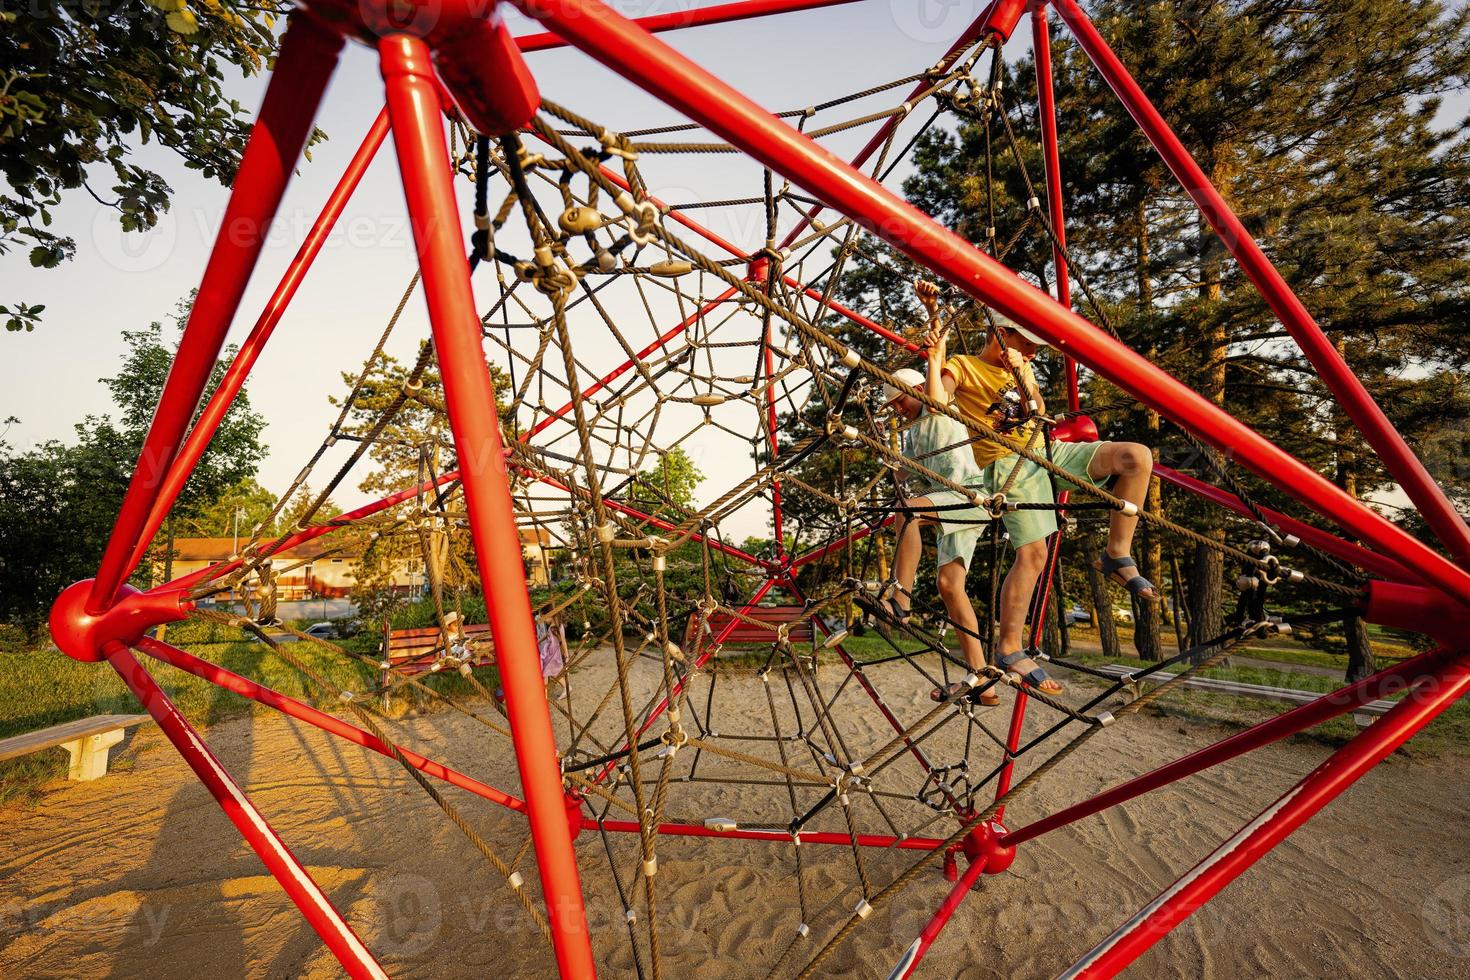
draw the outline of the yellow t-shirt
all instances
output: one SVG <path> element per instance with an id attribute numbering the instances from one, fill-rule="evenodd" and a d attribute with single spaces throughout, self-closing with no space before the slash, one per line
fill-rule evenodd
<path id="1" fill-rule="evenodd" d="M 1027 415 L 1024 393 L 1017 390 L 1014 376 L 1009 368 L 990 364 L 973 355 L 957 355 L 946 362 L 944 370 L 955 379 L 954 405 L 965 416 L 1024 445 L 1029 438 L 1035 422 L 1018 427 L 1018 422 Z M 982 469 L 1013 452 L 1000 444 L 978 436 L 971 446 L 976 464 Z M 1020 372 L 1027 385 L 1035 385 L 1031 365 L 1025 364 Z"/>

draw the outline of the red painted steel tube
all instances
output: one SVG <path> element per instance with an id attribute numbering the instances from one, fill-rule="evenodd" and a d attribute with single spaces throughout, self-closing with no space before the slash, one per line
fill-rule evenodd
<path id="1" fill-rule="evenodd" d="M 382 755 L 391 757 L 390 747 L 371 733 L 297 700 L 164 642 L 146 636 L 139 642 L 137 650 L 234 693 L 269 707 Z M 526 812 L 526 804 L 520 799 L 397 744 L 394 748 L 415 768 L 438 779 L 517 812 Z"/>
<path id="2" fill-rule="evenodd" d="M 1002 836 L 998 843 L 1002 846 L 1017 846 L 1057 829 L 1289 736 L 1311 728 L 1389 693 L 1397 693 L 1446 664 L 1454 654 L 1442 649 L 1437 649 L 1411 658 L 1306 704 L 1302 705 L 1180 759 L 1174 761 Z"/>
<path id="3" fill-rule="evenodd" d="M 584 0 L 515 0 L 524 12 L 550 25 L 577 46 L 786 177 L 809 188 L 920 263 L 1006 315 L 1030 327 L 1049 342 L 1235 458 L 1370 545 L 1402 558 L 1425 583 L 1470 604 L 1470 574 L 1453 564 L 1219 408 L 941 226 L 775 118 L 706 71 L 637 28 L 610 8 Z"/>
<path id="4" fill-rule="evenodd" d="M 663 823 L 655 825 L 656 832 L 661 835 L 724 838 L 781 843 L 793 842 L 793 835 L 787 832 L 742 830 L 724 831 L 714 830 L 701 825 Z M 944 843 L 940 840 L 920 837 L 901 838 L 885 835 L 858 834 L 856 839 L 859 846 L 888 849 L 933 850 Z M 851 845 L 853 838 L 842 833 L 802 831 L 795 835 L 804 844 Z M 636 821 L 608 820 L 601 822 L 589 817 L 583 817 L 583 829 L 604 829 L 615 832 L 640 833 L 642 828 Z"/>
<path id="5" fill-rule="evenodd" d="M 1458 652 L 1455 659 L 1315 769 L 1204 860 L 1157 897 L 1062 975 L 1068 977 L 1113 977 L 1340 794 L 1467 692 L 1470 688 L 1470 656 Z"/>
<path id="6" fill-rule="evenodd" d="M 635 358 L 626 361 L 617 368 L 603 376 L 583 391 L 582 398 L 586 400 L 628 371 L 634 365 L 665 345 L 732 297 L 738 290 L 734 287 L 730 287 L 703 305 L 700 309 L 672 328 L 637 353 Z M 573 409 L 573 402 L 569 401 L 564 405 L 537 423 L 518 438 L 522 443 L 527 442 Z"/>
<path id="7" fill-rule="evenodd" d="M 1047 5 L 1037 4 L 1031 8 L 1033 35 L 1033 47 L 1037 84 L 1047 202 L 1051 222 L 1056 238 L 1053 244 L 1054 276 L 1058 303 L 1071 309 L 1069 272 L 1065 258 L 1065 231 L 1063 186 L 1061 178 Z M 1072 357 L 1063 355 L 1069 410 L 1075 412 L 1080 410 L 1076 361 Z"/>
<path id="8" fill-rule="evenodd" d="M 983 35 L 1002 0 L 993 0 L 955 41 L 933 68 L 940 71 L 947 70 L 963 52 L 969 48 Z M 885 122 L 858 153 L 850 160 L 850 167 L 859 168 L 880 148 L 884 145 L 905 116 L 894 116 Z M 795 242 L 810 225 L 811 221 L 825 209 L 826 205 L 813 205 L 782 241 L 780 247 L 785 248 Z M 932 86 L 933 82 L 928 77 L 917 83 L 906 97 L 905 101 L 916 97 Z"/>
<path id="9" fill-rule="evenodd" d="M 1393 558 L 1368 550 L 1306 523 L 1268 508 L 1260 508 L 1266 519 L 1283 533 L 1296 536 L 1305 543 L 1384 578 L 1400 582 L 1411 580 L 1414 576 Z M 1164 466 L 1155 464 L 1154 474 L 1166 482 L 1216 503 L 1249 518 L 1254 518 L 1249 509 L 1233 494 Z"/>
<path id="10" fill-rule="evenodd" d="M 247 843 L 270 872 L 351 977 L 387 978 L 385 973 L 342 916 L 209 749 L 204 741 L 124 644 L 113 640 L 103 649 L 107 659 L 213 797 Z"/>
<path id="11" fill-rule="evenodd" d="M 1075 0 L 1058 0 L 1053 4 L 1083 49 L 1266 301 L 1392 475 L 1418 507 L 1429 526 L 1462 565 L 1470 564 L 1470 528 L 1325 334 L 1104 39 Z"/>
<path id="12" fill-rule="evenodd" d="M 196 410 L 288 182 L 309 134 L 318 103 L 334 68 L 344 40 L 300 13 L 292 15 L 260 112 L 241 161 L 233 191 L 173 363 L 112 530 L 89 597 L 88 611 L 97 615 L 111 605 L 119 589 L 135 567 L 131 560 L 162 480 L 175 457 L 184 434 Z"/>
<path id="13" fill-rule="evenodd" d="M 903 980 L 913 975 L 919 963 L 967 896 L 985 869 L 986 860 L 982 857 L 973 861 L 955 883 L 941 904 L 889 975 L 889 980 Z"/>
<path id="14" fill-rule="evenodd" d="M 920 346 L 831 298 L 821 304 L 832 311 L 863 327 L 906 350 L 917 354 L 922 350 Z M 789 287 L 803 290 L 808 297 L 821 301 L 824 294 L 786 275 L 784 279 Z"/>
<path id="15" fill-rule="evenodd" d="M 377 117 L 284 274 L 253 329 L 242 344 L 169 468 L 130 559 L 130 564 L 135 567 L 141 562 L 147 549 L 239 391 L 331 231 L 387 134 L 388 119 L 386 107 Z"/>
<path id="16" fill-rule="evenodd" d="M 567 821 L 557 750 L 548 707 L 505 464 L 493 385 L 485 359 L 480 321 L 473 297 L 439 102 L 428 47 L 421 39 L 400 35 L 382 38 L 378 47 L 398 157 L 418 254 L 464 495 L 482 580 L 495 585 L 484 592 L 531 829 L 556 959 L 563 978 L 595 976 L 578 870 Z"/>
<path id="17" fill-rule="evenodd" d="M 846 4 L 856 0 L 740 0 L 742 1 L 684 10 L 636 19 L 636 23 L 649 32 L 655 33 L 730 22 L 772 15 Z M 523 53 L 563 47 L 567 43 L 554 33 L 542 33 L 514 38 Z"/>

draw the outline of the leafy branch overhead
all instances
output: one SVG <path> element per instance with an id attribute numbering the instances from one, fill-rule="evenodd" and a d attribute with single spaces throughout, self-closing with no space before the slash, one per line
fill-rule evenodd
<path id="1" fill-rule="evenodd" d="M 249 134 L 248 113 L 226 90 L 238 74 L 252 76 L 269 66 L 287 3 L 231 0 L 62 0 L 0 12 L 0 200 L 0 255 L 8 262 L 24 250 L 32 267 L 53 268 L 75 256 L 76 240 L 52 230 L 56 207 L 79 189 L 116 213 L 123 232 L 142 232 L 154 227 L 169 207 L 173 190 L 161 173 L 134 161 L 138 148 L 153 142 L 176 155 L 186 167 L 228 185 L 232 180 Z M 33 328 L 42 307 L 14 303 L 4 313 L 8 330 Z"/>

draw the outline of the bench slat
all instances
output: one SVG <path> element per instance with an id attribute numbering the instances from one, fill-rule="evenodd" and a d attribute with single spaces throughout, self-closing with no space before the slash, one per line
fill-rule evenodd
<path id="1" fill-rule="evenodd" d="M 1310 703 L 1324 696 L 1324 692 L 1303 691 L 1296 689 L 1275 687 L 1209 677 L 1188 677 L 1182 685 L 1216 693 L 1246 697 L 1253 697 L 1302 704 Z M 1352 707 L 1351 712 L 1381 716 L 1394 706 L 1394 702 L 1379 699 Z M 1115 664 L 1098 669 L 1115 677 L 1138 673 L 1139 669 Z M 1163 683 L 1178 675 L 1163 672 L 1159 672 L 1139 679 L 1146 682 Z"/>
<path id="2" fill-rule="evenodd" d="M 0 761 L 11 759 L 117 729 L 132 727 L 152 720 L 149 714 L 129 715 L 115 714 L 85 718 L 0 740 Z"/>

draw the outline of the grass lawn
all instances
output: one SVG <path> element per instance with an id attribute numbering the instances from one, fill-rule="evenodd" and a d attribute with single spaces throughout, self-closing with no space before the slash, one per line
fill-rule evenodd
<path id="1" fill-rule="evenodd" d="M 104 663 L 79 663 L 51 648 L 0 652 L 0 738 L 100 714 L 135 714 L 143 711 L 112 668 Z M 273 689 L 338 714 L 333 705 L 317 699 L 307 680 L 263 643 L 250 641 L 241 630 L 214 624 L 186 623 L 168 627 L 164 639 L 194 654 Z M 138 654 L 163 689 L 192 723 L 200 727 L 251 713 L 272 711 L 171 666 Z M 60 747 L 0 763 L 0 804 L 35 793 L 44 781 L 65 776 L 68 756 Z M 339 687 L 360 692 L 377 684 L 377 671 L 369 664 L 342 656 L 308 641 L 289 644 L 291 653 Z M 448 695 L 470 694 L 473 688 L 455 673 L 421 677 L 428 686 Z M 374 633 L 338 642 L 357 653 L 376 654 L 380 640 Z M 477 669 L 476 678 L 493 691 L 498 682 L 493 668 Z M 407 687 L 395 696 L 413 703 L 426 696 Z"/>

